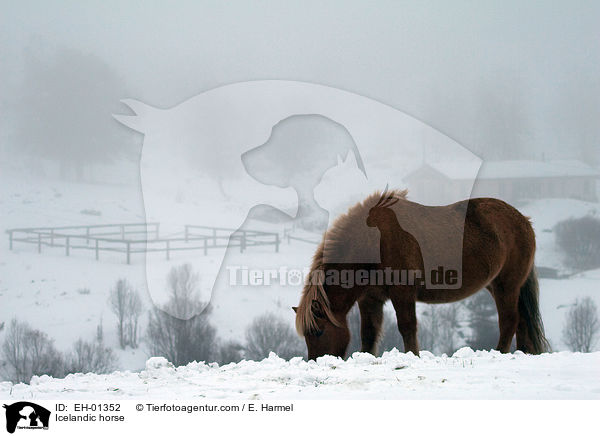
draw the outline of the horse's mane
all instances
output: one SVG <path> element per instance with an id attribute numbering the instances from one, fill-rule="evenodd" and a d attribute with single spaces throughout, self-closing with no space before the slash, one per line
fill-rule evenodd
<path id="1" fill-rule="evenodd" d="M 318 331 L 318 326 L 312 310 L 312 301 L 317 301 L 323 310 L 325 315 L 333 324 L 340 326 L 339 322 L 332 313 L 330 302 L 323 285 L 325 274 L 326 259 L 341 259 L 346 256 L 351 259 L 352 254 L 356 249 L 367 250 L 378 250 L 378 240 L 374 240 L 371 233 L 365 231 L 365 223 L 370 210 L 379 204 L 384 194 L 386 198 L 396 198 L 400 200 L 406 200 L 407 190 L 376 191 L 361 202 L 359 202 L 350 208 L 347 213 L 340 215 L 327 230 L 313 257 L 310 273 L 307 278 L 299 305 L 296 312 L 296 329 L 299 335 L 303 336 L 308 333 L 314 333 Z"/>

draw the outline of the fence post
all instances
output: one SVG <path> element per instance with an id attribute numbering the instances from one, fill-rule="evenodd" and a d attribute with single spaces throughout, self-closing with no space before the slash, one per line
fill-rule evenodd
<path id="1" fill-rule="evenodd" d="M 279 251 L 279 245 L 280 243 L 279 238 L 279 234 L 277 233 L 275 233 L 275 252 L 278 253 Z"/>
<path id="2" fill-rule="evenodd" d="M 204 240 L 204 255 L 206 256 L 208 253 L 208 244 L 207 240 L 208 241 L 207 237 L 204 237 L 203 242 Z"/>
<path id="3" fill-rule="evenodd" d="M 86 227 L 86 245 L 90 245 L 89 244 L 90 228 L 88 227 Z"/>
<path id="4" fill-rule="evenodd" d="M 121 237 L 122 240 L 126 239 L 125 238 L 125 232 L 124 225 L 120 225 Z"/>
<path id="5" fill-rule="evenodd" d="M 11 229 L 9 232 L 9 249 L 12 250 L 13 248 L 13 232 Z"/>
<path id="6" fill-rule="evenodd" d="M 96 260 L 99 260 L 99 241 L 97 238 L 95 241 L 95 254 Z"/>
<path id="7" fill-rule="evenodd" d="M 169 260 L 170 260 L 170 241 L 168 240 L 166 240 L 166 259 Z"/>
<path id="8" fill-rule="evenodd" d="M 41 253 L 41 235 L 42 234 L 38 233 L 38 253 Z"/>
<path id="9" fill-rule="evenodd" d="M 65 248 L 66 256 L 69 256 L 70 252 L 70 239 L 68 235 L 66 238 L 65 244 Z"/>
<path id="10" fill-rule="evenodd" d="M 130 264 L 130 242 L 128 242 L 126 243 L 127 249 L 127 264 Z"/>

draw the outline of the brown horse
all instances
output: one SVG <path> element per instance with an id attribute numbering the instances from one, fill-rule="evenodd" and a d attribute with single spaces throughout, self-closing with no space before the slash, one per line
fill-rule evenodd
<path id="1" fill-rule="evenodd" d="M 384 304 L 389 298 L 394 307 L 405 350 L 418 354 L 416 302 L 435 303 L 455 302 L 486 288 L 492 293 L 498 311 L 500 334 L 497 350 L 509 353 L 512 340 L 516 332 L 518 350 L 538 355 L 548 349 L 538 305 L 539 289 L 534 267 L 535 235 L 529 220 L 505 202 L 491 198 L 475 198 L 445 206 L 431 207 L 406 200 L 406 191 L 381 192 L 377 192 L 351 208 L 337 219 L 326 233 L 314 256 L 310 274 L 304 288 L 299 306 L 295 307 L 297 332 L 306 340 L 309 360 L 327 354 L 344 357 L 350 338 L 346 315 L 357 301 L 361 319 L 361 350 L 375 354 L 382 325 Z M 428 273 L 421 248 L 428 241 L 427 249 L 435 248 L 435 256 L 442 258 L 462 257 L 460 276 L 452 272 L 447 283 L 431 289 L 423 278 Z M 366 280 L 354 280 L 351 287 L 338 279 L 349 271 Z M 448 237 L 460 234 L 459 251 L 453 250 Z M 369 259 L 376 254 L 379 261 L 362 263 L 355 259 Z M 397 275 L 383 278 L 382 271 L 400 271 Z"/>

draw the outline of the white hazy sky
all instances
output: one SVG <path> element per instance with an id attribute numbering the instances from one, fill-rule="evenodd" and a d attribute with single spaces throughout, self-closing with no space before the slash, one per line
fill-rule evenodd
<path id="1" fill-rule="evenodd" d="M 65 46 L 98 55 L 116 70 L 127 84 L 131 96 L 157 107 L 170 107 L 217 85 L 256 79 L 283 79 L 315 82 L 341 88 L 382 101 L 425 121 L 468 146 L 481 101 L 481 89 L 488 88 L 500 95 L 515 95 L 526 114 L 532 130 L 532 141 L 550 149 L 560 149 L 555 129 L 565 102 L 573 97 L 585 99 L 600 97 L 600 2 L 508 1 L 371 2 L 343 1 L 229 2 L 91 1 L 2 1 L 0 16 L 0 92 L 6 96 L 18 85 L 25 51 L 33 49 L 47 53 Z"/>

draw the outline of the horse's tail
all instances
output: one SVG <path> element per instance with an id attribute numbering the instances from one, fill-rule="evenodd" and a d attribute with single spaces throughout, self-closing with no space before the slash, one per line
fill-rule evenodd
<path id="1" fill-rule="evenodd" d="M 519 315 L 525 322 L 530 343 L 532 349 L 526 351 L 535 354 L 540 354 L 544 352 L 549 351 L 550 347 L 548 342 L 545 336 L 543 323 L 539 309 L 539 287 L 536 270 L 533 265 L 525 282 L 521 288 L 518 303 Z"/>

